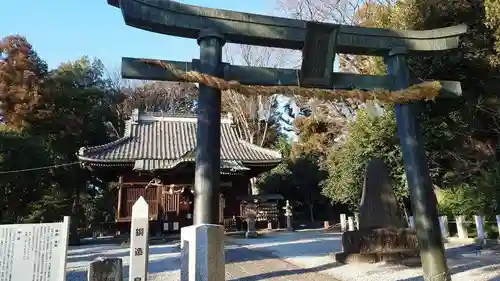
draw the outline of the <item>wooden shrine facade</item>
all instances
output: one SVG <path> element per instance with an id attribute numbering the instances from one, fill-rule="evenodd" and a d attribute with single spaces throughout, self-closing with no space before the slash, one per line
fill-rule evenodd
<path id="1" fill-rule="evenodd" d="M 127 230 L 131 220 L 132 205 L 142 196 L 148 203 L 153 232 L 178 232 L 182 226 L 192 225 L 194 205 L 194 181 L 197 120 L 195 116 L 169 116 L 162 113 L 140 113 L 136 109 L 126 124 L 124 136 L 112 142 L 98 146 L 81 148 L 77 153 L 82 165 L 98 174 L 111 174 L 118 177 L 118 197 L 116 211 L 116 219 L 119 229 Z M 254 145 L 239 138 L 237 129 L 230 117 L 221 119 L 221 162 L 220 199 L 219 215 L 221 224 L 227 219 L 239 218 L 243 215 L 244 199 L 250 192 L 250 178 L 271 169 L 281 162 L 281 153 Z"/>

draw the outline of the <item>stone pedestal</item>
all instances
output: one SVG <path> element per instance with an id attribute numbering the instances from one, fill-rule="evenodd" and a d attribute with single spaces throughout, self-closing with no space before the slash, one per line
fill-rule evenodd
<path id="1" fill-rule="evenodd" d="M 224 230 L 223 226 L 210 224 L 200 224 L 181 228 L 181 281 L 216 281 L 225 280 L 225 265 L 224 242 Z"/>
<path id="2" fill-rule="evenodd" d="M 123 266 L 121 258 L 98 258 L 94 260 L 89 264 L 88 275 L 88 281 L 123 281 Z"/>
<path id="3" fill-rule="evenodd" d="M 254 238 L 258 237 L 258 234 L 256 230 L 256 219 L 254 218 L 247 218 L 247 232 L 245 233 L 245 237 L 248 238 Z"/>
<path id="4" fill-rule="evenodd" d="M 273 226 L 272 221 L 268 221 L 267 225 L 267 229 L 270 230 L 274 229 L 273 228 Z"/>
<path id="5" fill-rule="evenodd" d="M 415 231 L 410 229 L 384 228 L 379 229 L 367 230 L 358 230 L 345 232 L 342 237 L 343 252 L 335 254 L 336 261 L 342 263 L 362 262 L 369 263 L 373 263 L 383 261 L 398 261 L 408 257 L 419 257 L 419 251 L 418 242 Z"/>

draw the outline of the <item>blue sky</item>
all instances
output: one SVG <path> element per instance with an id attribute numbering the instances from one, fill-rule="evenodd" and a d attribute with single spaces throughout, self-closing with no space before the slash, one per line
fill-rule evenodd
<path id="1" fill-rule="evenodd" d="M 2 10 L 7 12 L 0 17 L 0 37 L 16 34 L 25 36 L 42 59 L 46 61 L 50 68 L 56 68 L 62 63 L 78 59 L 83 56 L 95 57 L 101 59 L 109 72 L 118 74 L 122 57 L 142 57 L 146 58 L 188 61 L 198 57 L 199 51 L 196 40 L 180 38 L 153 33 L 125 25 L 119 9 L 108 5 L 106 0 L 31 0 L 28 7 L 21 8 L 17 0 L 2 0 Z M 263 14 L 277 14 L 276 0 L 180 0 L 184 3 L 209 7 Z M 285 103 L 288 99 L 281 99 L 281 104 Z M 335 68 L 338 69 L 338 61 Z"/>
<path id="2" fill-rule="evenodd" d="M 60 63 L 78 59 L 84 55 L 100 58 L 110 71 L 119 71 L 121 56 L 159 58 L 173 60 L 190 60 L 198 56 L 198 46 L 195 40 L 156 34 L 131 27 L 125 25 L 120 10 L 108 5 L 106 0 L 55 0 L 31 1 L 26 5 L 20 5 L 18 0 L 2 0 L 2 6 L 3 14 L 0 18 L 0 37 L 15 34 L 24 35 L 32 45 L 42 59 L 48 63 L 50 68 L 56 68 Z M 275 0 L 183 0 L 184 3 L 203 6 L 264 14 L 272 13 L 275 8 Z"/>

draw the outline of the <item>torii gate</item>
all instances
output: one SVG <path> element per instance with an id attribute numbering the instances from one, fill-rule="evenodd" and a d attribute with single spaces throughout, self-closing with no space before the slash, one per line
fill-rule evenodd
<path id="1" fill-rule="evenodd" d="M 120 8 L 127 25 L 162 34 L 196 39 L 200 47 L 200 59 L 189 62 L 162 61 L 154 65 L 146 60 L 130 58 L 122 58 L 122 74 L 123 78 L 177 81 L 185 81 L 186 77 L 175 68 L 189 71 L 193 70 L 226 80 L 234 80 L 244 85 L 262 85 L 267 86 L 286 85 L 325 89 L 354 89 L 370 90 L 381 88 L 394 91 L 408 88 L 418 81 L 410 77 L 405 56 L 426 55 L 457 48 L 460 35 L 466 33 L 467 27 L 463 25 L 424 31 L 403 31 L 388 29 L 368 28 L 298 20 L 260 15 L 188 5 L 168 0 L 108 0 L 109 4 Z M 424 153 L 420 127 L 415 117 L 415 105 L 411 102 L 396 105 L 396 114 L 398 133 L 403 151 L 404 162 L 414 213 L 417 234 L 421 249 L 421 257 L 426 280 L 452 280 L 447 268 L 436 210 L 436 201 Z M 195 182 L 195 201 L 194 224 L 218 223 L 218 209 L 220 173 L 220 130 L 221 90 L 200 84 Z M 222 48 L 226 42 L 242 44 L 302 50 L 303 60 L 301 70 L 236 66 L 222 63 Z M 333 73 L 333 61 L 336 53 L 383 56 L 388 69 L 389 76 L 375 76 L 340 73 Z M 441 88 L 441 97 L 461 95 L 460 82 L 448 81 L 439 81 Z"/>

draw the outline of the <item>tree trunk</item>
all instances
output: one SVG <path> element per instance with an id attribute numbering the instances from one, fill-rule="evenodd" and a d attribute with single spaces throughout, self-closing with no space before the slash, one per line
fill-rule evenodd
<path id="1" fill-rule="evenodd" d="M 311 196 L 308 196 L 308 205 L 309 209 L 310 217 L 311 222 L 313 223 L 315 222 L 314 213 L 314 204 L 312 199 Z"/>

